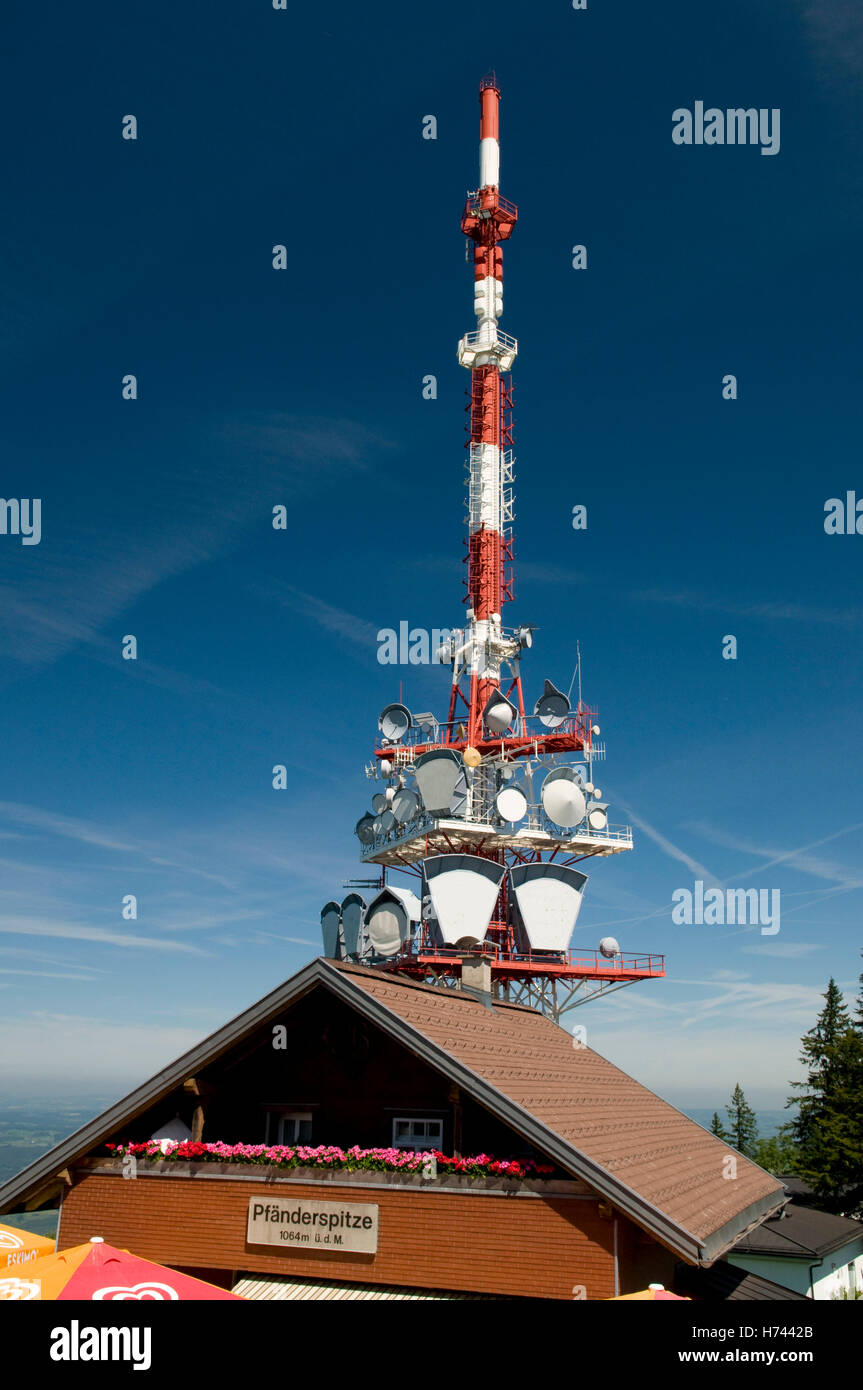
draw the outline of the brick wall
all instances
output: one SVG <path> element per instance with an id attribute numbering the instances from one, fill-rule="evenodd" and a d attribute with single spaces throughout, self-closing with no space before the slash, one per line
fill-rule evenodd
<path id="1" fill-rule="evenodd" d="M 163 1264 L 201 1272 L 222 1269 L 314 1279 L 331 1279 L 572 1300 L 574 1285 L 585 1285 L 587 1299 L 605 1299 L 614 1295 L 613 1221 L 599 1216 L 596 1200 L 351 1186 L 263 1183 L 190 1177 L 140 1177 L 133 1181 L 114 1176 L 78 1174 L 61 1207 L 60 1244 L 64 1249 L 100 1234 L 107 1242 Z M 376 1255 L 276 1250 L 245 1244 L 249 1199 L 278 1196 L 338 1202 L 375 1202 L 379 1208 L 379 1241 Z"/>

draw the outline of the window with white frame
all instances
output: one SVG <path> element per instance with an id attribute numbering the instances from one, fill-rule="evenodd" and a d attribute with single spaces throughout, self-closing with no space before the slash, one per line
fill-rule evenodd
<path id="1" fill-rule="evenodd" d="M 441 1148 L 443 1123 L 442 1119 L 420 1119 L 408 1117 L 396 1117 L 393 1121 L 393 1147 L 421 1151 Z"/>
<path id="2" fill-rule="evenodd" d="M 286 1110 L 270 1112 L 268 1116 L 268 1137 L 267 1142 L 286 1146 L 307 1145 L 312 1142 L 312 1113 L 307 1111 Z"/>

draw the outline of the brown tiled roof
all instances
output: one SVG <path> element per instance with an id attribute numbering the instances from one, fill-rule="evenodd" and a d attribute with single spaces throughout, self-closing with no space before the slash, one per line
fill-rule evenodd
<path id="1" fill-rule="evenodd" d="M 543 1015 L 522 1006 L 496 1004 L 491 1008 L 469 993 L 421 985 L 367 968 L 327 962 L 387 1009 L 540 1122 L 595 1167 L 602 1170 L 704 1245 L 754 1206 L 770 1210 L 782 1204 L 783 1185 L 590 1048 L 574 1047 L 572 1036 Z M 736 1178 L 723 1177 L 723 1166 L 731 1153 L 736 1161 Z M 743 1224 L 720 1243 L 725 1248 L 743 1233 Z"/>
<path id="2" fill-rule="evenodd" d="M 470 992 L 429 987 L 388 973 L 318 958 L 0 1187 L 0 1213 L 51 1190 L 61 1172 L 171 1092 L 174 1087 L 283 1014 L 294 1002 L 316 988 L 326 988 L 447 1076 L 564 1170 L 578 1177 L 690 1263 L 711 1263 L 785 1199 L 782 1184 L 737 1154 L 736 1178 L 723 1178 L 723 1163 L 733 1151 L 594 1051 L 573 1046 L 572 1036 L 534 1010 L 522 1006 L 484 1003 Z"/>

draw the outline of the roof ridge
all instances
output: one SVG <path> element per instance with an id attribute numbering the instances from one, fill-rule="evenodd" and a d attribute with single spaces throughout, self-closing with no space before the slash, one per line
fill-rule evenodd
<path id="1" fill-rule="evenodd" d="M 396 970 L 384 970 L 349 961 L 336 960 L 323 956 L 317 958 L 328 967 L 334 968 L 343 974 L 356 975 L 361 977 L 388 981 L 400 987 L 426 993 L 433 997 L 440 997 L 442 993 L 451 998 L 478 1003 L 476 995 L 459 989 L 449 989 L 402 975 Z M 525 1012 L 544 1019 L 555 1027 L 559 1027 L 539 1010 L 522 1003 L 492 999 L 492 1006 L 494 1010 Z M 566 1029 L 560 1029 L 565 1033 L 569 1036 Z"/>

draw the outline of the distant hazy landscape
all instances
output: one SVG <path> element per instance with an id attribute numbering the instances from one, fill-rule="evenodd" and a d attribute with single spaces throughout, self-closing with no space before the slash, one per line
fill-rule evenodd
<path id="1" fill-rule="evenodd" d="M 0 1184 L 5 1182 L 61 1140 L 74 1132 L 113 1102 L 116 1096 L 67 1097 L 54 1101 L 43 1099 L 28 1101 L 0 1097 Z M 10 1225 L 8 1218 L 2 1217 L 0 1221 Z"/>

